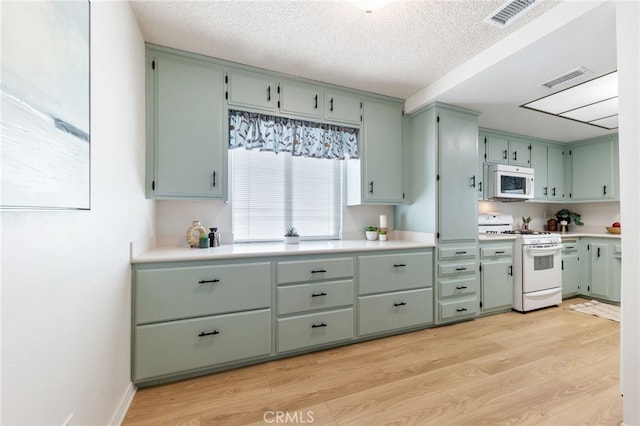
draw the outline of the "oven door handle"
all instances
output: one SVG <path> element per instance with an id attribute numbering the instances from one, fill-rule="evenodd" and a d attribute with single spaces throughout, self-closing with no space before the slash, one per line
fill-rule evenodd
<path id="1" fill-rule="evenodd" d="M 523 246 L 523 250 L 528 252 L 537 253 L 541 253 L 560 252 L 562 249 L 562 245 L 558 245 L 558 246 L 547 247 L 539 248 Z"/>

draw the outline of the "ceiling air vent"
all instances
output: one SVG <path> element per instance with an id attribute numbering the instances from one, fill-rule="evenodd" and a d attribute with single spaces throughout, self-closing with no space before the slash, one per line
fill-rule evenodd
<path id="1" fill-rule="evenodd" d="M 515 21 L 538 4 L 541 0 L 509 0 L 484 19 L 484 22 L 497 27 L 503 28 Z"/>
<path id="2" fill-rule="evenodd" d="M 589 71 L 583 67 L 579 67 L 573 70 L 572 70 L 554 78 L 540 84 L 540 85 L 551 89 L 559 85 L 566 83 L 584 75 L 588 73 Z"/>

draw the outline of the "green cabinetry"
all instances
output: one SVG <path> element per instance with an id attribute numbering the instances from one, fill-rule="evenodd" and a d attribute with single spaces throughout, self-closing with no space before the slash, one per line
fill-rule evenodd
<path id="1" fill-rule="evenodd" d="M 329 121 L 345 123 L 359 126 L 363 119 L 363 97 L 337 91 L 330 90 L 325 93 L 325 118 Z"/>
<path id="2" fill-rule="evenodd" d="M 531 146 L 531 142 L 526 139 L 512 135 L 496 132 L 489 132 L 483 131 L 480 135 L 480 141 L 484 143 L 484 161 L 490 163 L 508 164 L 518 166 L 530 167 L 531 153 L 530 155 Z"/>
<path id="3" fill-rule="evenodd" d="M 477 243 L 452 243 L 448 244 L 439 244 L 437 249 L 438 253 L 437 278 L 436 292 L 437 296 L 436 310 L 437 312 L 436 323 L 439 324 L 475 318 L 479 311 L 479 297 L 480 289 L 479 285 Z"/>
<path id="4" fill-rule="evenodd" d="M 173 53 L 151 49 L 147 49 L 147 178 L 147 197 L 162 199 L 224 199 L 226 195 L 226 154 L 225 137 L 227 116 L 223 99 L 224 73 L 222 68 L 197 55 Z"/>
<path id="5" fill-rule="evenodd" d="M 570 198 L 574 201 L 584 201 L 613 200 L 618 199 L 619 174 L 618 159 L 618 147 L 616 135 L 581 142 L 571 146 L 569 150 L 571 173 L 571 189 Z"/>
<path id="6" fill-rule="evenodd" d="M 324 94 L 320 87 L 308 84 L 294 82 L 282 81 L 279 86 L 280 95 L 279 108 L 281 113 L 288 115 L 299 116 L 312 119 L 317 118 L 322 118 L 324 111 Z"/>
<path id="7" fill-rule="evenodd" d="M 589 238 L 580 239 L 580 245 L 581 257 L 587 260 L 587 268 L 583 268 L 582 283 L 580 290 L 581 294 L 586 296 L 608 301 L 619 303 L 621 291 L 619 278 L 620 276 L 621 257 L 620 240 L 609 238 Z"/>
<path id="8" fill-rule="evenodd" d="M 563 298 L 567 298 L 574 297 L 580 294 L 581 274 L 579 252 L 578 247 L 579 247 L 577 239 L 563 239 L 562 262 L 562 294 Z"/>
<path id="9" fill-rule="evenodd" d="M 565 184 L 564 149 L 562 146 L 540 142 L 533 142 L 531 152 L 531 166 L 534 170 L 534 199 L 541 201 L 565 201 Z"/>
<path id="10" fill-rule="evenodd" d="M 277 83 L 275 78 L 270 76 L 246 71 L 234 70 L 230 70 L 227 74 L 226 80 L 227 84 L 227 91 L 226 96 L 228 105 L 253 110 L 261 110 L 271 112 L 275 111 L 278 96 L 277 91 Z"/>
<path id="11" fill-rule="evenodd" d="M 513 305 L 514 297 L 513 256 L 513 241 L 496 241 L 492 242 L 481 242 L 479 247 L 480 251 L 480 304 L 482 313 L 492 313 L 511 310 Z"/>

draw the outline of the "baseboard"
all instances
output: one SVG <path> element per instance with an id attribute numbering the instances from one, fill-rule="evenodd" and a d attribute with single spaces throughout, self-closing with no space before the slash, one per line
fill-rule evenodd
<path id="1" fill-rule="evenodd" d="M 109 425 L 114 426 L 120 426 L 123 422 L 126 415 L 137 390 L 137 387 L 130 382 L 123 396 L 113 417 L 109 424 Z"/>

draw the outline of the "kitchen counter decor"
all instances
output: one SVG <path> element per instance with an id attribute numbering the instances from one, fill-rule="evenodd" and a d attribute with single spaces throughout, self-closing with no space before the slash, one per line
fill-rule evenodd
<path id="1" fill-rule="evenodd" d="M 202 235 L 208 238 L 208 233 L 198 220 L 194 220 L 191 226 L 187 229 L 186 234 L 186 240 L 191 248 L 198 248 L 200 245 L 200 239 Z"/>

